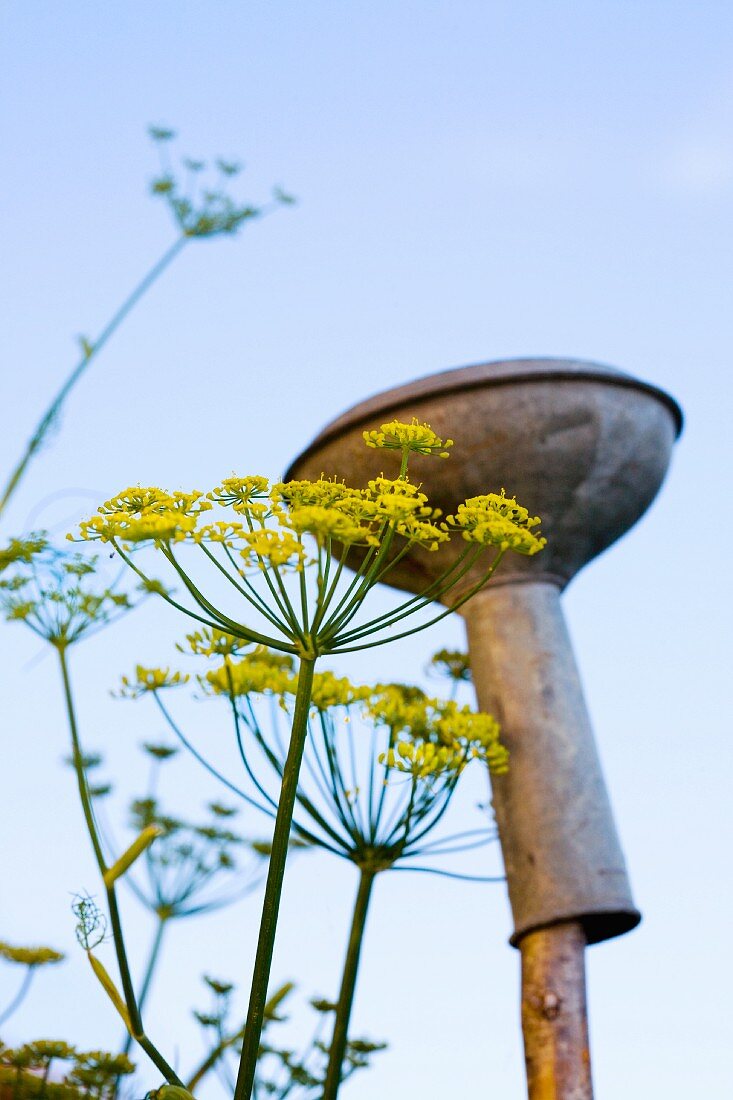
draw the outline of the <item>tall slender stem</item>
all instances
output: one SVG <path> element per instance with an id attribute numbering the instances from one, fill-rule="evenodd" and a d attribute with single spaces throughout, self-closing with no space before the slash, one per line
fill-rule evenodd
<path id="1" fill-rule="evenodd" d="M 347 1046 L 348 1032 L 356 984 L 363 938 L 370 899 L 376 873 L 362 868 L 353 913 L 351 926 L 329 1054 L 329 1058 L 322 1100 L 336 1100 L 342 1078 L 343 1064 Z"/>
<path id="2" fill-rule="evenodd" d="M 301 657 L 289 749 L 284 768 L 280 795 L 272 842 L 245 1032 L 234 1100 L 251 1100 L 263 1023 L 285 867 L 301 763 L 306 740 L 315 661 Z"/>
<path id="3" fill-rule="evenodd" d="M 57 417 L 69 393 L 107 342 L 144 294 L 162 274 L 183 248 L 190 238 L 183 235 L 173 243 L 150 269 L 110 319 L 93 344 L 85 350 L 84 355 L 67 377 L 37 425 L 20 460 L 12 472 L 0 499 L 0 515 L 2 513 L 22 478 L 31 460 L 42 444 Z"/>
<path id="4" fill-rule="evenodd" d="M 144 1032 L 140 1011 L 134 992 L 115 889 L 113 885 L 105 888 L 116 955 L 126 1008 L 128 1010 L 133 1037 L 164 1076 L 169 1083 L 182 1087 L 182 1083 L 172 1068 Z M 107 868 L 95 819 L 83 761 L 83 756 L 76 718 L 65 647 L 58 644 L 57 649 L 62 675 L 68 720 L 71 734 L 74 766 L 86 824 L 100 873 L 103 878 Z"/>

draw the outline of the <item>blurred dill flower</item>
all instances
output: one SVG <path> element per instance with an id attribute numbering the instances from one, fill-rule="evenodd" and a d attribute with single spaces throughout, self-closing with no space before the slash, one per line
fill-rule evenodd
<path id="1" fill-rule="evenodd" d="M 117 694 L 122 698 L 136 698 L 148 692 L 153 692 L 183 686 L 189 679 L 188 675 L 179 671 L 173 672 L 168 668 L 148 668 L 138 664 L 135 668 L 134 675 L 121 677 L 121 686 Z"/>
<path id="2" fill-rule="evenodd" d="M 471 682 L 471 676 L 470 661 L 468 653 L 458 650 L 440 649 L 432 657 L 428 666 L 427 672 L 447 679 L 452 682 Z"/>
<path id="3" fill-rule="evenodd" d="M 24 947 L 14 946 L 6 942 L 0 941 L 0 958 L 8 962 L 31 967 L 37 967 L 62 962 L 65 958 L 64 954 L 48 947 Z"/>
<path id="4" fill-rule="evenodd" d="M 337 1005 L 322 998 L 313 998 L 308 1003 L 316 1015 L 316 1027 L 307 1043 L 297 1051 L 276 1041 L 273 1035 L 275 1025 L 289 1022 L 289 1017 L 281 1011 L 296 986 L 288 981 L 268 998 L 264 1018 L 265 1027 L 260 1049 L 254 1096 L 265 1095 L 275 1100 L 315 1100 L 322 1092 L 330 1048 L 324 1040 L 324 1032 L 331 1024 Z M 228 1090 L 234 1091 L 235 1068 L 230 1055 L 239 1053 L 245 1027 L 232 1023 L 232 995 L 236 988 L 233 984 L 204 976 L 204 981 L 211 995 L 211 1004 L 207 1010 L 193 1012 L 206 1037 L 213 1033 L 214 1045 L 188 1082 L 188 1089 L 194 1090 L 211 1071 L 215 1069 Z M 348 1038 L 343 1080 L 348 1080 L 357 1070 L 368 1068 L 372 1054 L 385 1050 L 387 1044 L 362 1038 Z"/>
<path id="5" fill-rule="evenodd" d="M 176 136 L 174 131 L 166 127 L 149 127 L 150 138 L 157 144 L 161 154 L 161 172 L 151 183 L 151 194 L 165 201 L 181 234 L 187 238 L 209 238 L 219 235 L 235 235 L 246 222 L 259 218 L 280 206 L 293 204 L 295 200 L 280 188 L 273 188 L 271 200 L 266 204 L 254 205 L 237 200 L 228 190 L 229 185 L 243 170 L 238 162 L 222 157 L 216 158 L 207 174 L 207 162 L 196 158 L 182 157 L 179 170 L 174 169 L 169 149 Z"/>
<path id="6" fill-rule="evenodd" d="M 40 538 L 26 542 L 24 551 L 10 565 L 10 576 L 0 579 L 0 607 L 8 621 L 22 621 L 36 634 L 58 648 L 65 648 L 116 620 L 135 606 L 130 594 L 116 590 L 115 584 L 103 584 L 97 576 L 98 558 L 55 548 L 44 538 Z"/>

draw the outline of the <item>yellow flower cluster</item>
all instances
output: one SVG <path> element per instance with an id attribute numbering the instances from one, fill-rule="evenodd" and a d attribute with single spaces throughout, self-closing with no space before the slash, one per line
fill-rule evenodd
<path id="1" fill-rule="evenodd" d="M 138 664 L 133 677 L 122 676 L 119 697 L 135 699 L 147 692 L 155 692 L 184 685 L 189 679 L 188 675 L 177 671 L 172 673 L 169 668 L 148 668 Z"/>
<path id="2" fill-rule="evenodd" d="M 120 513 L 107 516 L 97 515 L 79 524 L 82 539 L 106 542 L 117 539 L 126 544 L 147 541 L 181 541 L 196 528 L 196 517 L 184 515 L 172 510 L 161 512 L 144 512 L 138 515 Z"/>
<path id="3" fill-rule="evenodd" d="M 47 947 L 16 947 L 0 940 L 0 958 L 10 962 L 32 967 L 60 962 L 65 958 L 64 954 Z"/>
<path id="4" fill-rule="evenodd" d="M 437 745 L 431 742 L 398 742 L 397 747 L 380 756 L 380 762 L 392 769 L 409 774 L 416 779 L 428 779 L 449 773 L 459 775 L 467 763 L 465 755 L 460 749 L 444 745 Z"/>
<path id="5" fill-rule="evenodd" d="M 126 544 L 148 541 L 181 541 L 194 532 L 200 514 L 213 506 L 200 492 L 168 492 L 156 487 L 138 487 L 129 488 L 106 501 L 100 506 L 98 514 L 80 524 L 81 539 L 107 542 L 117 538 Z"/>
<path id="6" fill-rule="evenodd" d="M 491 493 L 470 498 L 458 506 L 455 516 L 447 516 L 448 524 L 460 531 L 465 540 L 487 546 L 492 545 L 504 550 L 510 550 L 530 556 L 542 550 L 547 540 L 531 530 L 541 523 L 539 516 L 531 517 L 527 509 L 519 505 L 514 498 L 507 498 L 503 489 L 500 495 Z"/>
<path id="7" fill-rule="evenodd" d="M 234 511 L 245 513 L 250 509 L 252 502 L 267 497 L 269 489 L 269 483 L 267 478 L 257 475 L 242 477 L 232 477 L 222 480 L 221 485 L 216 487 L 207 495 L 209 500 L 232 507 Z"/>
<path id="8" fill-rule="evenodd" d="M 469 656 L 466 652 L 455 650 L 441 649 L 434 654 L 430 662 L 428 671 L 434 670 L 438 674 L 454 681 L 471 681 L 471 673 Z"/>
<path id="9" fill-rule="evenodd" d="M 251 694 L 271 694 L 281 696 L 294 690 L 294 678 L 291 671 L 292 663 L 289 657 L 266 651 L 260 651 L 236 661 L 227 658 L 221 667 L 207 672 L 200 680 L 203 687 L 211 694 L 232 697 L 245 696 Z"/>
<path id="10" fill-rule="evenodd" d="M 460 706 L 453 701 L 441 703 L 437 709 L 435 724 L 435 734 L 440 742 L 447 745 L 459 746 L 466 756 L 483 760 L 489 767 L 493 774 L 504 774 L 508 769 L 508 751 L 500 740 L 500 725 L 490 714 L 473 711 L 469 706 Z"/>
<path id="11" fill-rule="evenodd" d="M 177 642 L 176 647 L 179 651 L 209 657 L 238 655 L 250 647 L 251 643 L 243 642 L 231 635 L 216 628 L 203 627 L 199 630 L 185 636 L 186 645 Z"/>
<path id="12" fill-rule="evenodd" d="M 442 440 L 430 427 L 415 420 L 408 424 L 395 420 L 363 433 L 368 447 L 402 451 L 403 462 L 398 478 L 376 477 L 363 488 L 352 488 L 339 479 L 322 476 L 313 481 L 299 480 L 272 484 L 260 475 L 227 478 L 206 495 L 200 492 L 171 492 L 155 487 L 131 487 L 102 504 L 97 514 L 80 524 L 81 539 L 120 542 L 124 548 L 147 541 L 162 547 L 187 540 L 198 544 L 211 557 L 219 546 L 230 559 L 233 551 L 245 562 L 235 570 L 291 569 L 298 572 L 314 562 L 306 557 L 303 538 L 310 535 L 318 544 L 320 565 L 324 547 L 329 554 L 333 541 L 345 547 L 360 546 L 374 552 L 396 536 L 417 547 L 436 552 L 456 529 L 467 542 L 531 555 L 542 549 L 546 542 L 534 529 L 540 521 L 503 493 L 474 497 L 458 506 L 455 516 L 442 523 L 440 511 L 431 507 L 424 492 L 406 476 L 409 454 L 447 456 L 452 440 Z M 216 505 L 232 509 L 240 518 L 231 521 L 217 520 L 198 526 L 202 515 Z"/>
<path id="13" fill-rule="evenodd" d="M 25 539 L 11 538 L 6 546 L 0 550 L 0 573 L 10 566 L 19 563 L 29 564 L 35 555 L 40 553 L 48 547 L 48 542 L 44 535 L 32 535 Z"/>
<path id="14" fill-rule="evenodd" d="M 375 546 L 379 545 L 379 540 L 368 528 L 352 518 L 338 507 L 327 507 L 320 505 L 312 505 L 292 508 L 286 522 L 298 534 L 310 533 L 320 542 L 331 539 L 347 545 L 366 545 Z"/>
<path id="15" fill-rule="evenodd" d="M 432 699 L 412 688 L 405 688 L 400 685 L 390 685 L 381 689 L 366 708 L 370 716 L 390 729 L 395 748 L 379 758 L 389 767 L 421 777 L 448 773 L 459 774 L 468 761 L 475 758 L 484 761 L 494 774 L 503 774 L 508 768 L 508 752 L 500 740 L 500 726 L 492 716 L 452 702 Z"/>
<path id="16" fill-rule="evenodd" d="M 298 572 L 302 571 L 305 563 L 305 552 L 301 542 L 289 532 L 264 528 L 259 531 L 248 532 L 242 536 L 246 546 L 239 552 L 246 564 L 263 570 L 270 566 L 291 568 Z"/>
<path id="17" fill-rule="evenodd" d="M 334 706 L 349 706 L 367 699 L 371 693 L 371 689 L 353 684 L 347 677 L 336 677 L 330 670 L 314 674 L 311 701 L 311 706 L 318 710 L 325 711 Z"/>
<path id="18" fill-rule="evenodd" d="M 379 430 L 363 431 L 363 437 L 366 444 L 370 448 L 399 450 L 406 454 L 413 453 L 425 455 L 436 455 L 442 458 L 449 457 L 448 448 L 454 444 L 450 439 L 443 440 L 426 424 L 421 424 L 414 417 L 410 425 L 396 420 L 381 425 Z"/>

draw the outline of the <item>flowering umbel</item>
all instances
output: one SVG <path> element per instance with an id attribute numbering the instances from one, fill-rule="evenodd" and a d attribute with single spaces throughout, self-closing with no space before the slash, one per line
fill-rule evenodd
<path id="1" fill-rule="evenodd" d="M 509 497 L 488 493 L 465 502 L 446 521 L 408 474 L 411 455 L 447 458 L 452 441 L 440 438 L 427 424 L 391 422 L 364 436 L 368 448 L 400 452 L 398 477 L 375 476 L 357 488 L 332 477 L 273 484 L 258 475 L 228 477 L 209 492 L 132 487 L 110 498 L 80 528 L 81 539 L 109 543 L 151 592 L 151 582 L 144 564 L 149 550 L 162 557 L 185 592 L 180 600 L 158 585 L 159 596 L 197 622 L 201 649 L 223 650 L 223 667 L 204 681 L 208 689 L 236 699 L 254 690 L 282 696 L 282 679 L 292 679 L 291 729 L 282 763 L 280 798 L 269 802 L 275 821 L 241 1060 L 233 1100 L 250 1100 L 254 1084 L 287 854 L 311 712 L 321 696 L 331 705 L 353 695 L 351 687 L 315 675 L 315 664 L 322 655 L 352 652 L 408 636 L 456 610 L 490 579 L 505 553 L 535 554 L 545 543 L 536 531 L 539 521 Z M 481 754 L 495 771 L 506 766 L 495 727 L 472 728 L 470 718 L 455 707 L 424 723 L 432 732 L 422 738 L 406 727 L 386 746 L 383 767 L 404 774 L 411 784 L 458 775 L 468 757 Z M 370 619 L 362 612 L 374 588 L 389 577 L 390 569 L 415 547 L 437 554 L 455 531 L 462 536 L 462 551 L 423 592 Z M 236 660 L 227 638 L 299 659 L 296 679 L 285 664 L 266 659 Z M 140 670 L 126 688 L 133 693 L 175 686 L 167 670 Z M 344 1035 L 335 1036 L 323 1097 L 332 1100 L 339 1079 Z M 199 574 L 205 569 L 231 593 L 231 610 Z M 470 570 L 474 581 L 450 602 L 449 593 Z M 352 795 L 346 789 L 338 793 L 347 814 Z M 169 1085 L 181 1085 L 168 1065 Z M 429 610 L 442 601 L 441 611 Z"/>

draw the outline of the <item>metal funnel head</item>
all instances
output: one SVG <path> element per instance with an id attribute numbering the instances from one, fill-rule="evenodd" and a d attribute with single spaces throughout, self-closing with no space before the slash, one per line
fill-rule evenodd
<path id="1" fill-rule="evenodd" d="M 361 433 L 391 419 L 426 421 L 440 436 L 456 439 L 449 460 L 412 456 L 410 479 L 422 482 L 431 503 L 449 515 L 464 498 L 503 488 L 531 512 L 541 516 L 548 547 L 536 557 L 506 556 L 493 583 L 543 578 L 563 588 L 581 567 L 623 535 L 649 507 L 663 480 L 682 421 L 681 409 L 668 394 L 611 367 L 579 360 L 540 358 L 497 361 L 446 371 L 371 397 L 331 422 L 289 468 L 285 478 L 316 478 L 322 473 L 341 477 L 357 486 L 375 474 L 375 452 L 365 449 Z M 451 551 L 448 546 L 436 554 L 415 550 L 389 573 L 390 585 L 420 591 L 435 574 L 443 571 Z M 377 456 L 386 476 L 395 476 L 400 458 L 385 450 Z"/>

